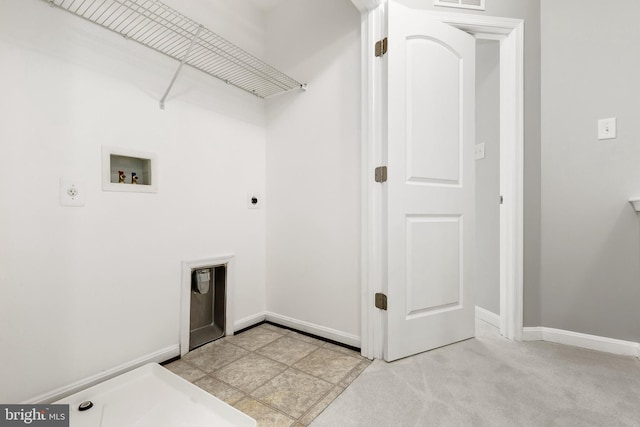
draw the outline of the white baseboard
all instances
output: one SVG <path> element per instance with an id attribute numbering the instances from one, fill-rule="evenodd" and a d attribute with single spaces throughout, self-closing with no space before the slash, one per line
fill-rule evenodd
<path id="1" fill-rule="evenodd" d="M 87 388 L 146 364 L 149 363 L 159 363 L 181 355 L 179 345 L 176 344 L 126 363 L 73 383 L 35 397 L 25 402 L 27 404 L 42 404 L 51 403 L 66 397 Z"/>
<path id="2" fill-rule="evenodd" d="M 543 333 L 544 328 L 540 327 L 523 327 L 522 338 L 523 341 L 540 341 L 544 340 Z"/>
<path id="3" fill-rule="evenodd" d="M 525 327 L 523 330 L 523 341 L 530 341 L 540 340 L 579 347 L 598 351 L 627 356 L 640 357 L 640 343 L 591 335 L 545 327 Z"/>
<path id="4" fill-rule="evenodd" d="M 266 320 L 266 316 L 267 312 L 261 312 L 251 316 L 249 316 L 234 322 L 234 332 L 247 328 L 260 323 Z"/>
<path id="5" fill-rule="evenodd" d="M 490 311 L 478 306 L 475 306 L 475 318 L 483 321 L 499 329 L 500 327 L 500 316 Z"/>
<path id="6" fill-rule="evenodd" d="M 266 321 L 307 333 L 355 347 L 360 348 L 360 337 L 322 326 L 267 311 L 264 311 L 247 317 L 234 322 L 234 331 L 238 331 Z"/>
<path id="7" fill-rule="evenodd" d="M 360 348 L 361 343 L 360 337 L 333 329 L 318 325 L 270 312 L 266 312 L 266 320 L 270 322 L 295 329 L 304 332 L 328 339 L 354 347 Z"/>

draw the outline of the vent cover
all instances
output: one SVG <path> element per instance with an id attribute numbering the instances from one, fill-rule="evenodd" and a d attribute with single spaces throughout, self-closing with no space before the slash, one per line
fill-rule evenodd
<path id="1" fill-rule="evenodd" d="M 437 6 L 451 7 L 468 9 L 481 10 L 485 10 L 485 0 L 434 0 L 434 5 Z"/>

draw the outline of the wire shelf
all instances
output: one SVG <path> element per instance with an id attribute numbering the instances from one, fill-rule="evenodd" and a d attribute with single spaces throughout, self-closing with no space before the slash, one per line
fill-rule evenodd
<path id="1" fill-rule="evenodd" d="M 177 60 L 199 70 L 261 98 L 296 89 L 305 89 L 304 85 L 243 50 L 212 31 L 157 0 L 44 0 L 52 5 L 67 11 Z"/>

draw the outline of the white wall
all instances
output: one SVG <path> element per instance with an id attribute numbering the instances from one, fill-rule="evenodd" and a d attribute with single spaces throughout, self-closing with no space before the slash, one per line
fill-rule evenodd
<path id="1" fill-rule="evenodd" d="M 267 113 L 267 309 L 273 313 L 334 330 L 356 338 L 360 336 L 360 112 L 360 14 L 349 0 L 290 0 L 266 15 L 267 54 L 269 61 L 309 85 L 307 92 L 285 95 L 269 101 Z"/>
<path id="2" fill-rule="evenodd" d="M 640 29 L 636 23 L 640 13 L 640 3 L 636 0 L 619 0 L 614 3 L 591 0 L 566 0 L 561 2 L 544 0 L 542 4 L 542 142 L 542 326 L 637 342 L 640 337 L 640 219 L 627 201 L 630 196 L 640 195 L 640 122 L 637 117 L 640 110 L 638 70 L 640 66 Z M 618 139 L 597 141 L 597 119 L 618 117 Z"/>
<path id="3" fill-rule="evenodd" d="M 0 120 L 0 379 L 0 403 L 27 401 L 161 350 L 177 350 L 179 324 L 181 260 L 230 253 L 236 254 L 235 314 L 238 319 L 265 311 L 265 210 L 247 210 L 246 193 L 253 188 L 264 192 L 265 166 L 264 102 L 194 70 L 184 70 L 163 112 L 157 106 L 177 63 L 40 1 L 5 0 L 0 3 Z M 101 187 L 101 145 L 111 145 L 157 153 L 159 165 L 158 194 L 102 192 Z M 85 177 L 86 206 L 81 208 L 60 207 L 58 203 L 58 181 L 61 176 Z"/>
<path id="4" fill-rule="evenodd" d="M 499 130 L 500 122 L 500 50 L 498 41 L 478 40 L 476 48 L 476 144 L 485 143 L 485 158 L 476 160 L 475 164 L 476 190 L 475 198 L 476 218 L 476 272 L 475 289 L 476 305 L 496 314 L 500 314 L 500 292 L 499 261 L 500 243 L 499 239 L 500 225 L 500 207 L 499 203 L 500 191 L 500 134 Z"/>

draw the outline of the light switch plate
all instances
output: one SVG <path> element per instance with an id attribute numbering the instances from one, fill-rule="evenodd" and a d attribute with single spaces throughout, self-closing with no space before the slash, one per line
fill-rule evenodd
<path id="1" fill-rule="evenodd" d="M 59 202 L 61 206 L 81 207 L 85 205 L 85 191 L 84 180 L 67 177 L 60 177 L 59 196 Z"/>
<path id="2" fill-rule="evenodd" d="M 475 156 L 476 160 L 485 158 L 485 143 L 480 143 L 475 145 Z"/>
<path id="3" fill-rule="evenodd" d="M 598 140 L 612 139 L 616 138 L 617 131 L 616 126 L 617 128 L 616 118 L 609 118 L 605 119 L 598 120 Z"/>

